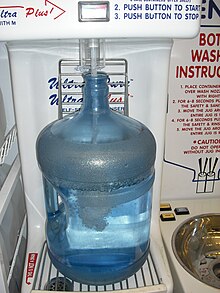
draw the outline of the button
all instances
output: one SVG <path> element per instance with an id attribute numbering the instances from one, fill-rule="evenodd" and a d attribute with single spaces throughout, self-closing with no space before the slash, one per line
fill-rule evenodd
<path id="1" fill-rule="evenodd" d="M 175 214 L 178 215 L 185 215 L 190 214 L 189 209 L 186 207 L 178 207 L 174 209 Z"/>
<path id="2" fill-rule="evenodd" d="M 79 21 L 82 22 L 108 22 L 110 19 L 110 14 L 109 1 L 81 1 L 77 3 L 79 4 L 78 5 Z"/>
<path id="3" fill-rule="evenodd" d="M 171 211 L 172 209 L 170 204 L 168 203 L 161 203 L 160 206 L 160 211 Z"/>
<path id="4" fill-rule="evenodd" d="M 164 221 L 175 221 L 176 219 L 175 220 L 175 215 L 172 213 L 162 213 L 160 216 L 161 220 Z"/>

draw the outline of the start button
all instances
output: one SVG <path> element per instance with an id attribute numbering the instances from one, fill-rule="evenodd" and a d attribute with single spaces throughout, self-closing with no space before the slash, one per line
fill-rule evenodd
<path id="1" fill-rule="evenodd" d="M 82 22 L 108 22 L 110 19 L 109 14 L 110 16 L 109 9 L 109 2 L 107 1 L 82 1 L 78 2 L 78 7 L 79 21 Z"/>

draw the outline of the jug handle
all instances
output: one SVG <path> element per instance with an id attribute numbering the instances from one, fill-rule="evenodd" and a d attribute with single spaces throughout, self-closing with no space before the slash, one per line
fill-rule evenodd
<path id="1" fill-rule="evenodd" d="M 52 216 L 56 214 L 59 210 L 58 194 L 57 192 L 49 181 L 44 177 L 43 176 L 43 181 L 44 191 L 45 201 L 46 209 L 48 216 Z"/>

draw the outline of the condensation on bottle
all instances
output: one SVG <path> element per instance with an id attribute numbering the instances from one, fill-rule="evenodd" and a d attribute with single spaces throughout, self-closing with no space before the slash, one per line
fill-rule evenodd
<path id="1" fill-rule="evenodd" d="M 139 270 L 147 258 L 150 240 L 150 230 L 152 195 L 152 187 L 154 179 L 154 167 L 156 148 L 155 140 L 149 129 L 141 123 L 110 109 L 108 101 L 108 87 L 107 82 L 108 76 L 104 73 L 98 73 L 95 77 L 88 73 L 84 75 L 83 104 L 81 110 L 54 122 L 45 127 L 38 136 L 36 147 L 38 163 L 43 175 L 45 198 L 45 203 L 47 215 L 46 231 L 49 255 L 55 267 L 68 278 L 81 283 L 95 285 L 101 285 L 113 283 L 124 280 Z"/>

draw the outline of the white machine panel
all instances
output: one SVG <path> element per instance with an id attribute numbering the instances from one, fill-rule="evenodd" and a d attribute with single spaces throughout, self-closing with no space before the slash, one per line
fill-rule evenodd
<path id="1" fill-rule="evenodd" d="M 163 0 L 159 1 L 151 0 L 112 0 L 106 1 L 100 0 L 96 1 L 56 0 L 10 0 L 1 0 L 0 7 L 0 40 L 12 40 L 60 38 L 101 38 L 124 37 L 183 38 L 194 37 L 198 32 L 200 22 L 201 0 Z"/>

